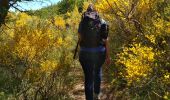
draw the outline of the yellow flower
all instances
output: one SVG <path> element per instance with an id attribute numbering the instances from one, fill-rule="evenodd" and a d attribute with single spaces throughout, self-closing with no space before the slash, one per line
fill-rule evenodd
<path id="1" fill-rule="evenodd" d="M 169 75 L 164 75 L 165 80 L 166 79 L 169 79 Z"/>
<path id="2" fill-rule="evenodd" d="M 57 62 L 52 60 L 53 61 L 49 60 L 45 60 L 47 61 L 43 61 L 41 64 L 41 71 L 43 72 L 47 72 L 49 74 L 54 70 L 57 68 Z"/>
<path id="3" fill-rule="evenodd" d="M 55 25 L 60 28 L 65 28 L 65 19 L 64 21 L 63 17 L 57 16 L 55 18 Z"/>
<path id="4" fill-rule="evenodd" d="M 119 59 L 118 62 L 124 64 L 126 66 L 126 70 L 128 75 L 124 77 L 126 77 L 128 81 L 129 82 L 140 82 L 141 77 L 147 77 L 148 75 L 152 70 L 151 66 L 149 66 L 153 63 L 154 59 L 154 55 L 155 55 L 153 51 L 152 52 L 152 48 L 144 46 L 143 46 L 140 44 L 133 44 L 131 48 L 126 47 L 124 48 L 122 53 L 119 55 Z M 132 83 L 128 83 L 130 84 Z M 129 53 L 130 52 L 132 53 Z"/>
<path id="5" fill-rule="evenodd" d="M 20 13 L 18 16 L 19 19 L 16 21 L 16 27 L 20 27 L 26 25 L 27 21 L 31 20 L 33 18 L 25 13 Z"/>
<path id="6" fill-rule="evenodd" d="M 152 35 L 145 35 L 151 42 L 155 44 L 156 36 Z"/>
<path id="7" fill-rule="evenodd" d="M 63 44 L 63 40 L 60 36 L 57 40 L 57 45 L 60 46 Z"/>

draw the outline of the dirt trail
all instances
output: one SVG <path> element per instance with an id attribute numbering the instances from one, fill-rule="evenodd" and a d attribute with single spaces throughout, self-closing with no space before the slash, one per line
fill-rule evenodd
<path id="1" fill-rule="evenodd" d="M 81 83 L 80 83 L 76 85 L 75 86 L 72 92 L 72 98 L 75 100 L 85 100 L 84 89 L 84 85 L 82 81 Z M 102 93 L 101 98 L 101 100 L 106 100 L 106 96 L 105 93 L 106 89 L 105 91 L 106 87 L 102 84 L 101 89 Z"/>
<path id="2" fill-rule="evenodd" d="M 84 88 L 83 75 L 81 67 L 78 68 L 74 70 L 76 71 L 73 72 L 76 72 L 76 76 L 77 80 L 76 78 L 77 82 L 75 83 L 78 83 L 74 85 L 73 89 L 70 94 L 72 95 L 70 96 L 74 99 L 72 100 L 85 100 Z M 106 94 L 107 88 L 105 84 L 104 80 L 102 80 L 101 88 L 101 92 L 102 96 L 101 94 L 101 100 L 106 100 L 106 96 L 107 98 Z"/>

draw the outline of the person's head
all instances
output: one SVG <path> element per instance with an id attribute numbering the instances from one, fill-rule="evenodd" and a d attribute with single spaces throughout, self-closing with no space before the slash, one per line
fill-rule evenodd
<path id="1" fill-rule="evenodd" d="M 94 6 L 91 2 L 88 6 L 87 11 L 92 12 L 92 11 L 96 11 Z"/>

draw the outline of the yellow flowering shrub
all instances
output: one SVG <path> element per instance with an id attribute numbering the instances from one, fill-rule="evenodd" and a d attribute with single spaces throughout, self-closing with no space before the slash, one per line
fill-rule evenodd
<path id="1" fill-rule="evenodd" d="M 65 28 L 65 19 L 64 21 L 63 17 L 57 16 L 54 18 L 55 24 L 58 28 Z"/>
<path id="2" fill-rule="evenodd" d="M 116 62 L 119 63 L 123 64 L 126 68 L 127 75 L 124 76 L 127 80 L 129 84 L 133 84 L 137 82 L 138 84 L 141 83 L 142 83 L 143 79 L 148 77 L 148 76 L 152 71 L 152 65 L 154 61 L 154 53 L 152 48 L 150 47 L 143 46 L 140 44 L 133 44 L 131 48 L 125 47 L 124 46 L 123 52 L 119 54 L 119 60 Z"/>
<path id="3" fill-rule="evenodd" d="M 150 42 L 155 44 L 156 36 L 152 35 L 153 34 L 150 35 L 146 34 L 145 37 L 147 37 L 150 41 Z"/>
<path id="4" fill-rule="evenodd" d="M 0 50 L 0 62 L 1 66 L 5 66 L 5 68 L 8 68 L 9 72 L 13 73 L 13 77 L 15 77 L 19 82 L 16 87 L 22 87 L 23 90 L 16 88 L 17 90 L 18 97 L 23 98 L 23 95 L 27 94 L 30 98 L 34 97 L 43 98 L 43 93 L 48 90 L 56 94 L 45 94 L 49 97 L 55 95 L 59 92 L 59 90 L 63 91 L 68 90 L 67 89 L 65 84 L 71 84 L 71 81 L 66 78 L 69 74 L 68 75 L 72 62 L 72 52 L 70 52 L 73 47 L 73 42 L 72 38 L 75 36 L 71 30 L 66 31 L 65 22 L 64 18 L 61 16 L 56 16 L 53 23 L 48 20 L 41 19 L 38 17 L 29 15 L 25 13 L 20 13 L 13 18 L 14 21 L 6 24 L 12 28 L 6 28 L 4 25 L 2 28 L 5 34 L 1 34 L 0 38 L 1 37 L 4 42 L 0 42 L 1 49 Z M 36 94 L 37 90 L 38 92 L 41 87 L 42 94 Z M 22 93 L 22 91 L 26 91 L 27 92 Z M 77 26 L 78 21 L 75 25 Z M 28 86 L 30 88 L 27 90 Z M 69 31 L 69 36 L 68 34 Z"/>
<path id="5" fill-rule="evenodd" d="M 15 50 L 16 48 L 16 51 L 21 59 L 24 59 L 25 56 L 28 57 L 29 60 L 33 59 L 36 54 L 36 50 L 34 46 L 31 46 L 31 44 L 29 40 L 25 37 L 24 37 L 20 38 L 20 39 L 18 43 L 18 45 L 17 43 Z"/>
<path id="6" fill-rule="evenodd" d="M 81 19 L 81 15 L 78 10 L 77 6 L 76 5 L 72 12 L 67 12 L 71 15 L 68 16 L 67 14 L 68 18 L 66 19 L 66 23 L 70 25 L 68 26 L 73 29 L 71 30 L 75 33 L 73 34 L 76 34 L 78 26 L 79 23 Z"/>
<path id="7" fill-rule="evenodd" d="M 28 21 L 32 19 L 33 18 L 25 13 L 20 13 L 18 16 L 18 18 L 15 25 L 17 26 L 15 27 L 20 27 L 26 24 L 27 24 Z"/>
<path id="8" fill-rule="evenodd" d="M 45 60 L 47 61 L 42 61 L 41 65 L 40 63 L 41 67 L 41 71 L 44 72 L 48 72 L 48 74 L 51 74 L 52 71 L 56 70 L 56 69 L 58 66 L 56 61 L 55 61 Z"/>
<path id="9" fill-rule="evenodd" d="M 170 51 L 170 40 L 169 42 L 170 34 L 170 1 L 168 0 L 90 0 L 84 3 L 82 10 L 85 11 L 90 1 L 95 2 L 95 6 L 101 17 L 105 19 L 109 24 L 109 42 L 111 57 L 114 60 L 110 67 L 110 70 L 107 71 L 108 79 L 112 81 L 113 84 L 109 85 L 114 89 L 114 94 L 112 99 L 121 99 L 125 100 L 138 99 L 144 100 L 145 99 L 163 99 L 167 100 L 170 98 L 169 85 Z M 48 99 L 42 97 L 48 97 L 59 96 L 67 93 L 68 83 L 71 83 L 70 79 L 75 78 L 73 77 L 66 78 L 72 66 L 72 52 L 76 44 L 77 36 L 77 30 L 81 17 L 77 7 L 75 6 L 73 11 L 68 10 L 66 14 L 54 16 L 51 20 L 51 14 L 49 19 L 43 19 L 23 13 L 14 14 L 10 13 L 7 18 L 8 23 L 6 23 L 7 27 L 4 24 L 0 29 L 0 47 L 0 65 L 4 73 L 8 72 L 7 77 L 9 74 L 9 81 L 17 80 L 17 86 L 12 86 L 8 83 L 8 87 L 14 88 L 16 95 L 23 99 Z M 6 83 L 5 81 L 0 83 Z"/>
<path id="10" fill-rule="evenodd" d="M 145 99 L 147 98 L 154 99 L 154 96 L 158 98 L 163 99 L 165 94 L 166 100 L 169 96 L 168 91 L 169 82 L 165 79 L 168 79 L 169 68 L 170 64 L 169 63 L 170 59 L 169 58 L 170 54 L 169 52 L 170 48 L 170 44 L 169 39 L 170 38 L 169 31 L 169 25 L 170 16 L 169 18 L 170 10 L 170 1 L 166 0 L 97 0 L 95 5 L 100 14 L 105 20 L 109 22 L 109 26 L 110 30 L 109 34 L 109 38 L 111 50 L 111 57 L 115 60 L 115 64 L 111 65 L 110 75 L 112 79 L 113 87 L 117 84 L 122 90 L 123 87 L 126 92 L 121 94 L 121 97 L 126 97 L 120 99 Z M 120 95 L 118 92 L 116 95 Z M 131 97 L 133 98 L 129 97 L 129 92 Z"/>

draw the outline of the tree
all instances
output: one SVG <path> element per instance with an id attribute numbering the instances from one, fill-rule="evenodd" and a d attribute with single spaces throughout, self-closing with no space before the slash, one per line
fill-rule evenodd
<path id="1" fill-rule="evenodd" d="M 9 6 L 9 0 L 0 0 L 0 27 L 3 22 L 4 24 L 4 20 L 7 15 L 7 13 L 10 7 Z"/>
<path id="2" fill-rule="evenodd" d="M 12 8 L 13 6 L 14 8 L 19 10 L 17 7 L 14 7 L 14 5 L 15 4 L 18 2 L 29 1 L 37 1 L 35 0 L 0 0 L 0 27 L 4 22 L 5 24 L 5 18 L 7 15 L 8 11 L 11 6 Z"/>
<path id="3" fill-rule="evenodd" d="M 59 12 L 62 14 L 72 11 L 74 9 L 75 5 L 77 5 L 79 9 L 79 12 L 81 12 L 83 4 L 84 1 L 87 1 L 85 0 L 61 0 L 63 1 L 59 2 L 58 6 L 59 4 Z"/>

